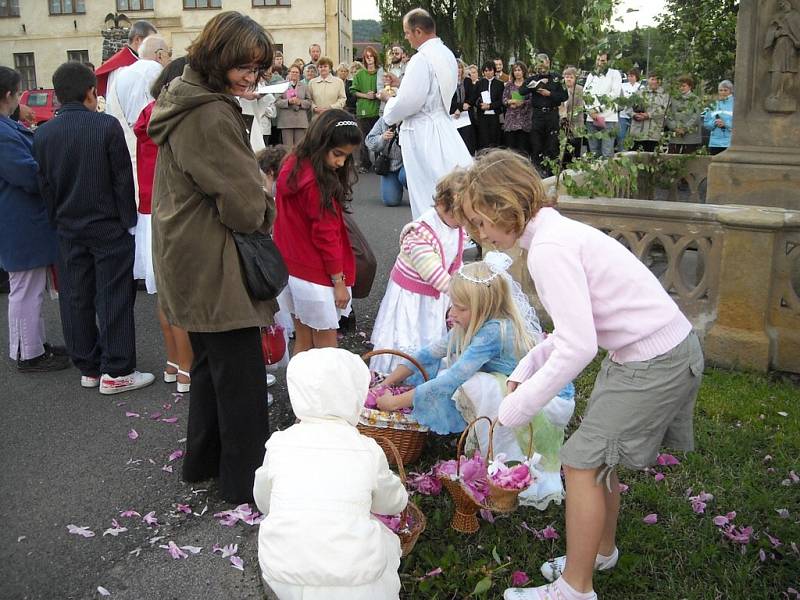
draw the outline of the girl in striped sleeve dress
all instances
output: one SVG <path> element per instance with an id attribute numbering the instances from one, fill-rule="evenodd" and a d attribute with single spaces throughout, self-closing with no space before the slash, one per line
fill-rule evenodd
<path id="1" fill-rule="evenodd" d="M 441 339 L 446 333 L 446 317 L 450 302 L 447 292 L 452 274 L 460 267 L 465 237 L 465 233 L 452 213 L 457 186 L 463 175 L 459 170 L 444 177 L 437 185 L 434 206 L 402 229 L 400 237 L 400 251 L 390 274 L 390 279 L 374 325 L 371 342 L 376 349 L 393 349 L 413 353 Z M 370 370 L 381 373 L 391 373 L 400 360 L 390 355 L 379 355 L 370 360 Z"/>

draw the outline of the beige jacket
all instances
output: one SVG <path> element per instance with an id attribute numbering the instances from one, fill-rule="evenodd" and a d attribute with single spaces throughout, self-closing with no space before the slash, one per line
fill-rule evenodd
<path id="1" fill-rule="evenodd" d="M 309 81 L 308 85 L 308 89 L 312 104 L 312 110 L 317 107 L 326 108 L 343 109 L 346 102 L 346 95 L 344 83 L 339 77 L 331 74 L 326 80 L 321 77 L 317 77 Z"/>
<path id="2" fill-rule="evenodd" d="M 274 201 L 264 192 L 261 174 L 250 145 L 240 106 L 232 96 L 211 91 L 199 75 L 186 66 L 183 76 L 174 80 L 160 96 L 153 110 L 148 133 L 159 147 L 152 201 L 152 236 L 154 269 L 159 292 L 159 303 L 170 323 L 193 332 L 219 332 L 271 324 L 276 306 L 274 301 L 258 301 L 251 298 L 245 286 L 237 249 L 232 234 L 233 230 L 247 233 L 269 227 L 274 216 Z"/>

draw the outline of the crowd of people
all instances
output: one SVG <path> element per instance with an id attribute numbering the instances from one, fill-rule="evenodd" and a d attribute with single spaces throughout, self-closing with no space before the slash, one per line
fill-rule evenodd
<path id="1" fill-rule="evenodd" d="M 386 376 L 373 391 L 380 411 L 398 411 L 437 434 L 460 432 L 478 415 L 495 420 L 494 445 L 511 460 L 526 458 L 515 431 L 532 423 L 546 466 L 519 500 L 538 509 L 567 498 L 567 553 L 541 565 L 547 586 L 506 590 L 507 599 L 594 599 L 592 573 L 617 565 L 616 526 L 620 508 L 617 465 L 639 470 L 652 465 L 662 444 L 693 449 L 692 413 L 703 370 L 703 355 L 690 323 L 651 272 L 612 237 L 558 213 L 541 182 L 559 156 L 559 131 L 566 131 L 570 156 L 579 156 L 585 139 L 590 153 L 608 155 L 629 137 L 645 151 L 667 140 L 676 153 L 697 150 L 701 123 L 690 76 L 679 78 L 680 97 L 669 98 L 654 73 L 639 87 L 636 69 L 624 81 L 602 51 L 586 81 L 574 66 L 555 72 L 546 54 L 536 54 L 533 69 L 515 61 L 506 76 L 501 59 L 477 67 L 459 62 L 438 36 L 429 13 L 416 8 L 404 16 L 403 29 L 414 56 L 395 45 L 383 67 L 375 49 L 367 48 L 359 66 L 335 65 L 313 43 L 309 60 L 286 65 L 263 27 L 246 15 L 225 11 L 211 18 L 180 59 L 147 20 L 132 24 L 128 45 L 96 71 L 78 62 L 63 63 L 52 77 L 60 112 L 34 132 L 11 118 L 19 108 L 20 75 L 0 66 L 0 262 L 10 272 L 9 319 L 10 354 L 22 372 L 78 368 L 81 386 L 114 395 L 153 384 L 155 375 L 137 371 L 134 311 L 137 278 L 156 296 L 165 352 L 164 380 L 191 394 L 182 477 L 188 483 L 217 479 L 220 498 L 235 503 L 254 501 L 265 515 L 259 535 L 259 558 L 264 582 L 281 598 L 390 599 L 399 597 L 400 541 L 369 513 L 398 514 L 409 498 L 378 445 L 355 430 L 369 389 L 378 381 L 359 357 L 338 348 L 338 323 L 352 311 L 353 288 L 360 276 L 349 215 L 359 169 L 380 172 L 384 204 L 397 205 L 408 186 L 413 220 L 401 230 L 399 250 L 372 334 L 373 345 L 407 351 L 433 378 L 424 383 L 408 361 L 376 356 L 369 368 Z M 275 376 L 265 375 L 261 329 L 280 319 L 295 335 L 286 379 L 297 424 L 270 436 L 267 390 Z M 289 281 L 275 298 L 255 292 L 246 269 L 245 245 L 270 234 Z M 564 433 L 574 411 L 572 380 L 594 359 L 599 347 L 607 351 L 583 420 L 566 443 Z M 719 101 L 703 117 L 715 149 L 728 144 L 732 122 L 732 85 L 722 82 Z M 555 325 L 548 336 L 511 271 L 509 252 L 521 248 L 528 254 L 524 269 Z M 65 347 L 48 344 L 41 315 L 44 293 L 56 280 Z M 495 250 L 465 265 L 463 251 L 470 237 Z M 476 448 L 486 453 L 490 431 L 476 426 Z M 386 387 L 401 384 L 412 388 L 394 396 Z"/>

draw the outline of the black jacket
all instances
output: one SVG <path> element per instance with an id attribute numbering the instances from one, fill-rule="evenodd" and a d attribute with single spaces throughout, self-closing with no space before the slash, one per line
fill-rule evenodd
<path id="1" fill-rule="evenodd" d="M 530 94 L 532 98 L 531 102 L 533 109 L 556 109 L 564 102 L 568 99 L 568 93 L 563 84 L 563 80 L 560 74 L 552 72 L 543 75 L 535 74 L 524 81 L 523 86 L 519 89 L 519 93 L 524 96 Z M 541 80 L 547 80 L 538 89 L 545 89 L 551 92 L 551 96 L 544 96 L 536 92 L 535 88 L 529 87 L 529 85 L 538 83 Z"/>
<path id="2" fill-rule="evenodd" d="M 495 110 L 495 114 L 500 114 L 503 110 L 502 98 L 504 87 L 503 82 L 496 78 L 489 80 L 481 78 L 474 87 L 470 104 L 476 107 L 476 112 L 478 116 L 482 116 L 484 112 L 480 107 L 481 101 L 481 95 L 483 91 L 490 90 L 491 110 Z"/>
<path id="3" fill-rule="evenodd" d="M 458 88 L 453 96 L 448 114 L 454 114 L 456 110 L 463 111 L 463 103 L 466 102 L 472 107 L 472 103 L 475 85 L 470 77 L 466 77 L 463 81 L 464 95 L 463 101 L 459 103 L 458 94 Z"/>
<path id="4" fill-rule="evenodd" d="M 35 131 L 33 152 L 39 167 L 39 185 L 52 222 L 59 234 L 65 238 L 80 241 L 110 241 L 118 238 L 137 224 L 137 213 L 131 160 L 121 125 L 115 118 L 107 114 L 90 111 L 81 103 L 71 102 L 62 106 L 54 118 L 41 126 Z"/>

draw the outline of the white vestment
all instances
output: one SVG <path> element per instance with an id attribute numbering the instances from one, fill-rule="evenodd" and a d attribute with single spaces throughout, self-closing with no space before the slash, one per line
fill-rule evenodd
<path id="1" fill-rule="evenodd" d="M 138 182 L 136 162 L 136 154 L 137 140 L 132 128 L 143 108 L 153 100 L 149 91 L 152 84 L 164 68 L 157 61 L 144 59 L 140 59 L 131 65 L 114 70 L 108 77 L 105 112 L 115 117 L 122 127 L 132 163 L 137 206 L 139 201 L 138 194 Z"/>
<path id="2" fill-rule="evenodd" d="M 472 159 L 449 113 L 449 107 L 457 85 L 457 66 L 454 55 L 438 38 L 432 38 L 421 45 L 416 53 L 407 64 L 406 71 L 396 96 L 388 101 L 383 116 L 387 124 L 392 125 L 402 122 L 399 139 L 407 180 L 413 219 L 417 218 L 433 205 L 433 198 L 437 181 L 458 166 L 467 167 L 472 163 Z"/>

